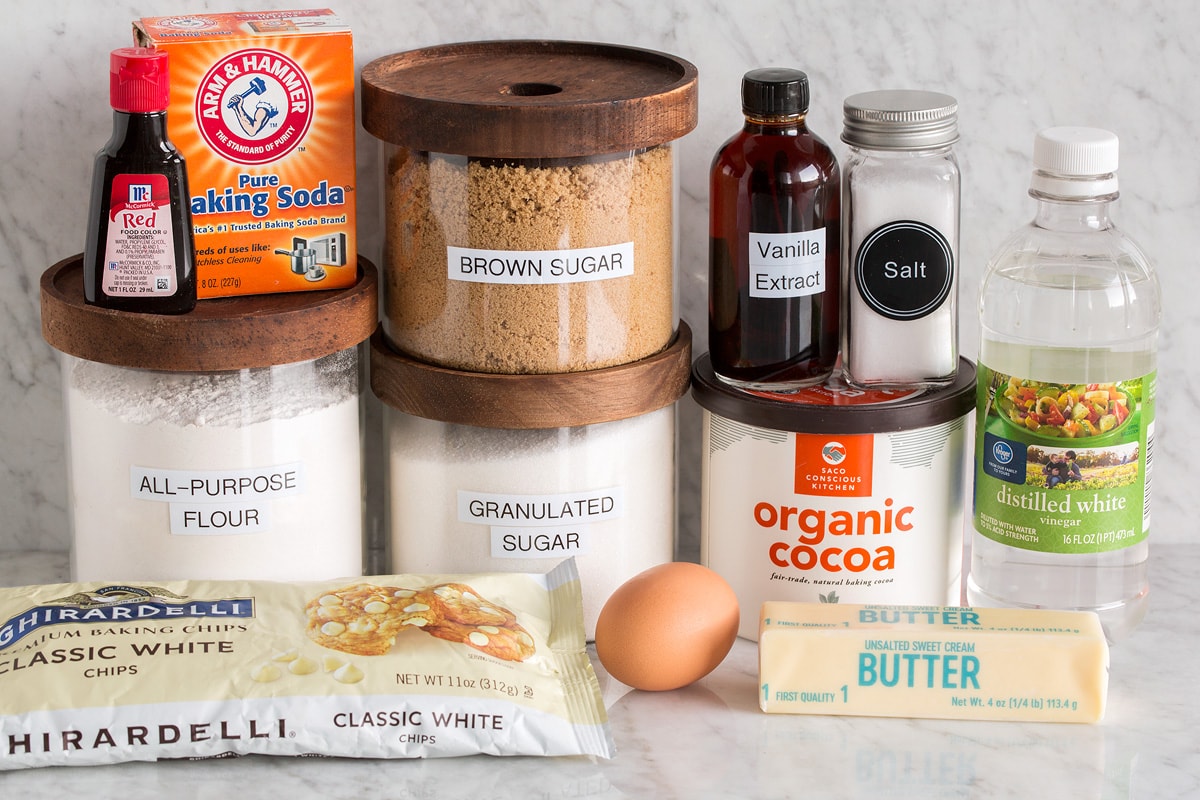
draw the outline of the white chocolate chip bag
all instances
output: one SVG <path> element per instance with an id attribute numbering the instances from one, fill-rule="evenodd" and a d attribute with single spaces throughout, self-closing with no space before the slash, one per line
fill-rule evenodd
<path id="1" fill-rule="evenodd" d="M 0 589 L 0 769 L 249 754 L 381 758 L 436 757 L 483 753 L 495 755 L 613 755 L 614 750 L 598 685 L 585 649 L 579 581 L 574 562 L 569 559 L 547 574 L 393 575 L 314 583 L 219 581 L 59 584 Z"/>

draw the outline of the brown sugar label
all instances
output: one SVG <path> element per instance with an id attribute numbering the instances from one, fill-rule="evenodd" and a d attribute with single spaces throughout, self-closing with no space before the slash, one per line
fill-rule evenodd
<path id="1" fill-rule="evenodd" d="M 634 245 L 631 241 L 613 245 L 559 250 L 494 250 L 447 246 L 447 276 L 449 280 L 482 283 L 520 285 L 538 285 L 589 282 L 632 276 L 634 272 Z"/>

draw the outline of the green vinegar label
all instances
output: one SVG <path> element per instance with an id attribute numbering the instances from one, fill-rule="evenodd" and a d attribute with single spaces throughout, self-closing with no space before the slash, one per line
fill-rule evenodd
<path id="1" fill-rule="evenodd" d="M 974 519 L 976 531 L 990 539 L 1020 549 L 1058 553 L 1096 553 L 1122 549 L 1143 541 L 1148 533 L 1150 470 L 1155 400 L 1155 373 L 1131 380 L 1084 384 L 1040 382 L 1000 373 L 981 365 L 978 373 Z"/>

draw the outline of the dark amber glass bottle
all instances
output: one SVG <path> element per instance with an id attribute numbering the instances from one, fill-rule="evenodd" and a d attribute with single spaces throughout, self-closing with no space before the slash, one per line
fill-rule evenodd
<path id="1" fill-rule="evenodd" d="M 167 52 L 148 48 L 119 48 L 110 55 L 110 98 L 113 109 L 113 135 L 96 157 L 91 194 L 91 205 L 84 256 L 84 293 L 86 302 L 107 308 L 146 313 L 178 314 L 190 311 L 196 305 L 195 253 L 185 161 L 168 138 L 166 113 L 169 91 Z"/>
<path id="2" fill-rule="evenodd" d="M 710 178 L 710 242 L 709 349 L 714 370 L 721 379 L 744 388 L 787 392 L 823 381 L 832 373 L 838 355 L 840 279 L 840 177 L 836 157 L 826 143 L 809 131 L 805 121 L 809 103 L 808 76 L 797 69 L 772 68 L 749 71 L 742 80 L 743 129 L 722 146 L 713 161 Z"/>

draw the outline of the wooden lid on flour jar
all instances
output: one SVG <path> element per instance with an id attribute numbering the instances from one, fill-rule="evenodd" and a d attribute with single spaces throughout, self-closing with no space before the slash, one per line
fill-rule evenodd
<path id="1" fill-rule="evenodd" d="M 667 347 L 676 331 L 675 259 L 676 167 L 673 142 L 693 129 L 697 121 L 697 71 L 687 60 L 655 51 L 598 43 L 516 40 L 451 44 L 390 55 L 369 63 L 362 71 L 362 116 L 364 127 L 384 143 L 384 332 L 391 346 L 414 358 L 456 370 L 505 374 L 558 373 L 599 369 L 641 360 Z"/>
<path id="2" fill-rule="evenodd" d="M 357 346 L 367 339 L 377 325 L 377 274 L 375 266 L 360 256 L 356 284 L 343 289 L 208 299 L 200 301 L 192 312 L 180 315 L 143 314 L 107 309 L 87 304 L 83 298 L 82 256 L 66 258 L 47 269 L 41 277 L 42 337 L 58 351 L 89 361 L 127 368 L 180 372 L 210 372 L 260 368 L 313 360 Z"/>

